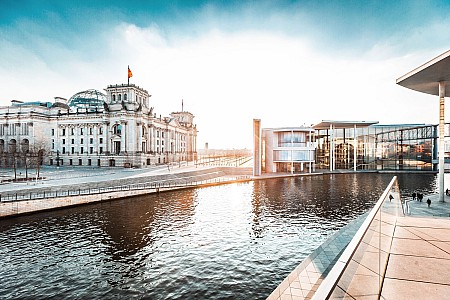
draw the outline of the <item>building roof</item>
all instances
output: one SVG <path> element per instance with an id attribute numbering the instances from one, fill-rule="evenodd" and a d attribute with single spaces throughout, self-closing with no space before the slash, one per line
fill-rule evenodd
<path id="1" fill-rule="evenodd" d="M 449 50 L 426 63 L 418 67 L 397 79 L 396 83 L 402 86 L 410 89 L 428 94 L 439 96 L 439 82 L 443 81 L 446 82 L 445 87 L 445 96 L 450 97 L 450 50 Z"/>
<path id="2" fill-rule="evenodd" d="M 340 121 L 326 120 L 322 120 L 321 122 L 313 126 L 314 129 L 329 129 L 331 124 L 332 126 L 336 128 L 354 128 L 356 124 L 356 128 L 361 128 L 370 126 L 371 125 L 378 124 L 378 121 Z"/>

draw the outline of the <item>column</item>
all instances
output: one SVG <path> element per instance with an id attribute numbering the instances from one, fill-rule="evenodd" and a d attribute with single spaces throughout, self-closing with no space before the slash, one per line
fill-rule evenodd
<path id="1" fill-rule="evenodd" d="M 445 82 L 439 82 L 439 151 L 438 155 L 439 157 L 439 201 L 444 203 L 444 188 L 445 190 L 444 183 L 444 154 L 445 150 L 444 139 L 444 124 L 445 94 Z"/>
<path id="2" fill-rule="evenodd" d="M 354 165 L 354 171 L 358 170 L 357 169 L 357 137 L 356 124 L 354 124 L 354 157 L 353 161 Z"/>
<path id="3" fill-rule="evenodd" d="M 332 171 L 333 171 L 334 157 L 334 143 L 333 138 L 334 140 L 333 133 L 333 126 L 334 125 L 330 124 L 330 128 L 329 145 L 330 146 L 329 153 L 329 170 Z"/>
<path id="4" fill-rule="evenodd" d="M 260 119 L 253 119 L 253 132 L 254 140 L 253 138 L 254 146 L 254 158 L 253 156 L 254 161 L 253 174 L 255 176 L 260 176 L 261 174 L 261 129 L 260 125 L 261 121 Z"/>

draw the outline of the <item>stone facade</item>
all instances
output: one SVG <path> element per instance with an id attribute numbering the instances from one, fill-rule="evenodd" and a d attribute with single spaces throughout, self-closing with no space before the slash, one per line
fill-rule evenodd
<path id="1" fill-rule="evenodd" d="M 2 156 L 0 166 L 11 164 L 11 153 L 33 152 L 32 149 L 43 150 L 42 164 L 64 166 L 68 165 L 89 166 L 143 167 L 151 165 L 194 160 L 197 152 L 196 144 L 197 129 L 193 121 L 194 115 L 187 111 L 173 112 L 167 117 L 157 116 L 150 105 L 150 96 L 147 91 L 133 84 L 109 85 L 105 90 L 107 95 L 95 90 L 88 90 L 76 94 L 68 100 L 57 96 L 54 102 L 24 102 L 13 100 L 11 106 L 0 107 L 0 152 Z"/>

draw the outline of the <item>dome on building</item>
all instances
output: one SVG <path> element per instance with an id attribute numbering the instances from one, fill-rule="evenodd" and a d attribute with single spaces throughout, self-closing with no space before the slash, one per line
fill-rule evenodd
<path id="1" fill-rule="evenodd" d="M 77 108 L 94 109 L 99 108 L 103 109 L 104 104 L 106 101 L 106 95 L 101 92 L 97 90 L 92 89 L 90 90 L 83 91 L 77 93 L 70 98 L 68 102 L 68 105 L 73 108 Z"/>

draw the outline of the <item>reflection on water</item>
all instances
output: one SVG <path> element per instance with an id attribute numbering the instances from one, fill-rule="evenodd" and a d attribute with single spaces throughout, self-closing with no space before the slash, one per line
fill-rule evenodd
<path id="1" fill-rule="evenodd" d="M 332 233 L 371 207 L 389 182 L 393 175 L 369 174 L 342 174 L 267 180 L 156 194 L 15 218 L 0 221 L 0 263 L 2 267 L 0 293 L 5 298 L 122 298 L 173 299 L 265 299 L 285 276 Z M 410 194 L 412 190 L 424 192 L 436 190 L 435 175 L 403 175 L 399 177 L 400 188 Z"/>

